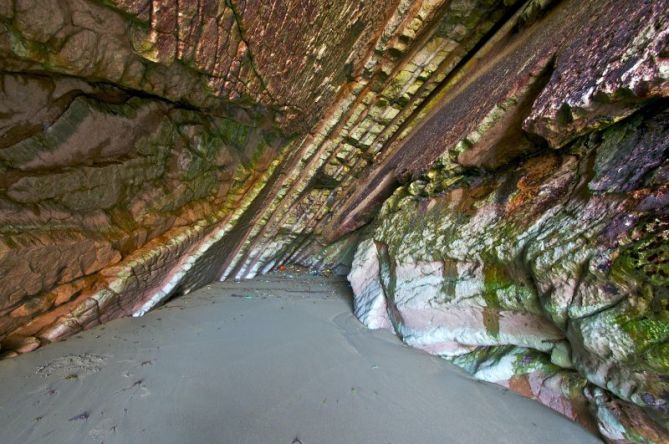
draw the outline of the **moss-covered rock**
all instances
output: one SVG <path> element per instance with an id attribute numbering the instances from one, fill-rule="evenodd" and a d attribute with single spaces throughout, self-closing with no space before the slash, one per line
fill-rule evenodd
<path id="1" fill-rule="evenodd" d="M 667 312 L 667 221 L 666 183 L 648 180 L 657 176 L 667 156 L 667 112 L 653 107 L 600 132 L 582 137 L 562 152 L 540 154 L 494 174 L 458 170 L 458 182 L 436 194 L 413 191 L 428 189 L 430 181 L 444 181 L 438 169 L 397 191 L 385 204 L 369 237 L 384 248 L 378 250 L 379 278 L 395 330 L 406 343 L 453 360 L 478 377 L 510 385 L 529 396 L 537 396 L 519 377 L 537 372 L 547 375 L 564 374 L 580 378 L 579 390 L 559 392 L 582 407 L 587 403 L 581 389 L 598 385 L 619 398 L 662 415 L 669 413 L 666 343 L 669 339 L 669 316 Z"/>

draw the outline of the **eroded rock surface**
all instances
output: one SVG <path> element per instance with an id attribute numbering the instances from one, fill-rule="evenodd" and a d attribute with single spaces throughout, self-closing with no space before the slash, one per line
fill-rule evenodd
<path id="1" fill-rule="evenodd" d="M 479 379 L 499 383 L 544 403 L 614 442 L 661 442 L 669 440 L 667 273 L 669 181 L 669 3 L 665 0 L 396 0 L 373 1 L 270 0 L 0 0 L 0 342 L 4 358 L 18 355 L 113 318 L 143 314 L 160 303 L 218 279 L 243 279 L 293 263 L 348 274 L 355 294 L 355 314 L 370 328 L 392 328 L 406 343 L 454 361 Z"/>
<path id="2" fill-rule="evenodd" d="M 0 6 L 0 116 L 0 221 L 0 332 L 5 350 L 25 351 L 114 317 L 140 314 L 174 293 L 182 293 L 220 277 L 236 251 L 229 246 L 239 241 L 277 191 L 269 185 L 280 183 L 295 145 L 318 120 L 326 116 L 340 89 L 364 70 L 383 29 L 397 7 L 397 1 L 366 3 L 205 1 L 199 2 L 3 0 Z M 393 24 L 384 39 L 390 39 L 399 23 Z"/>
<path id="3" fill-rule="evenodd" d="M 437 109 L 403 142 L 394 159 L 377 165 L 377 171 L 409 169 L 414 178 L 394 190 L 360 242 L 349 278 L 356 295 L 356 315 L 371 328 L 392 328 L 406 343 L 451 360 L 476 377 L 507 386 L 591 427 L 595 424 L 603 437 L 613 442 L 666 442 L 669 407 L 665 345 L 668 338 L 666 249 L 669 205 L 666 170 L 669 159 L 669 116 L 666 101 L 649 99 L 666 96 L 665 53 L 650 48 L 666 47 L 666 14 L 651 10 L 659 4 L 648 4 L 646 20 L 638 19 L 643 7 L 622 19 L 606 8 L 591 17 L 595 27 L 617 22 L 615 38 L 603 46 L 598 37 L 571 41 L 569 37 L 550 54 L 554 59 L 533 72 L 547 69 L 553 73 L 518 90 L 521 95 L 476 121 L 456 85 L 436 102 Z M 493 80 L 520 56 L 511 54 L 511 59 L 491 60 L 484 74 L 459 88 L 481 88 L 487 76 Z M 351 214 L 341 213 L 345 224 L 334 228 L 335 232 L 357 226 L 370 203 L 368 196 L 361 196 Z M 560 14 L 579 14 L 578 7 L 563 10 L 559 5 L 528 30 L 545 21 L 546 31 Z M 388 187 L 369 177 L 362 178 L 355 193 L 376 193 L 368 187 Z M 478 122 L 478 129 L 459 141 L 458 125 Z M 504 149 L 510 141 L 525 152 Z M 598 43 L 598 48 L 586 52 L 582 46 Z M 450 132 L 436 130 L 449 121 Z M 541 59 L 541 51 L 531 50 L 532 57 Z M 604 60 L 599 58 L 609 52 L 619 53 Z M 523 55 L 523 45 L 513 50 Z M 567 109 L 579 111 L 566 117 Z"/>
<path id="4" fill-rule="evenodd" d="M 378 313 L 370 309 L 369 292 L 375 295 L 374 307 L 387 305 L 386 319 L 408 344 L 448 358 L 470 370 L 476 377 L 513 386 L 523 374 L 530 378 L 522 390 L 575 419 L 583 415 L 574 404 L 585 404 L 583 388 L 590 384 L 606 389 L 621 399 L 663 414 L 667 411 L 666 359 L 663 355 L 667 321 L 666 294 L 667 183 L 656 179 L 665 173 L 669 134 L 669 121 L 665 108 L 640 113 L 601 132 L 580 138 L 563 151 L 538 155 L 491 175 L 465 171 L 444 192 L 428 193 L 433 182 L 414 182 L 401 188 L 386 202 L 371 239 L 360 244 L 351 278 L 360 318 L 371 327 L 385 327 Z M 364 267 L 378 269 L 377 280 L 365 273 L 363 282 L 358 275 Z M 579 376 L 578 391 L 571 390 Z"/>

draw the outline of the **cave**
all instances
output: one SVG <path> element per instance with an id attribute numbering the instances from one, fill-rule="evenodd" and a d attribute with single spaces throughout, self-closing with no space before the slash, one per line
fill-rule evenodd
<path id="1" fill-rule="evenodd" d="M 669 443 L 669 0 L 0 0 L 0 380 L 0 443 L 142 442 L 275 443 Z"/>

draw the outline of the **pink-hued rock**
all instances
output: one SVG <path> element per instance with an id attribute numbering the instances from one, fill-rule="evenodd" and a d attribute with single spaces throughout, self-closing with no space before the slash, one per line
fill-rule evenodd
<path id="1" fill-rule="evenodd" d="M 539 358 L 545 375 L 558 373 L 582 379 L 581 388 L 602 387 L 608 396 L 651 413 L 647 420 L 618 419 L 621 436 L 659 436 L 649 424 L 666 420 L 669 363 L 665 343 L 669 329 L 663 302 L 667 281 L 667 166 L 669 153 L 667 109 L 654 105 L 611 127 L 579 139 L 562 155 L 548 148 L 543 153 L 491 174 L 448 167 L 401 187 L 387 202 L 358 249 L 351 274 L 359 281 L 380 281 L 394 331 L 407 344 L 454 361 L 482 379 L 500 383 L 573 417 L 572 402 L 595 405 L 580 392 L 562 396 L 553 386 L 542 387 L 543 376 L 531 377 L 528 368 Z M 509 348 L 532 351 L 529 359 L 520 351 L 505 355 L 497 350 Z M 600 412 L 596 420 L 600 425 L 610 417 Z M 450 184 L 443 189 L 440 182 L 450 175 Z M 362 271 L 374 272 L 378 275 L 359 276 Z M 356 312 L 363 319 L 368 314 Z"/>
<path id="2" fill-rule="evenodd" d="M 398 0 L 371 2 L 340 1 L 335 4 L 314 0 L 220 2 L 216 0 L 155 0 L 98 2 L 85 0 L 5 0 L 15 12 L 0 48 L 4 58 L 0 65 L 10 68 L 17 66 L 38 72 L 44 70 L 109 82 L 172 100 L 220 112 L 230 102 L 251 110 L 259 105 L 275 113 L 277 125 L 305 131 L 326 111 L 349 76 L 359 75 L 381 30 L 397 6 Z"/>
<path id="3" fill-rule="evenodd" d="M 362 173 L 343 184 L 333 216 L 324 219 L 319 227 L 330 242 L 365 225 L 400 181 L 425 173 L 434 164 L 454 160 L 461 165 L 492 170 L 541 148 L 545 142 L 557 149 L 578 136 L 614 123 L 654 100 L 667 95 L 667 38 L 669 34 L 666 13 L 669 3 L 665 0 L 640 3 L 636 0 L 614 0 L 596 1 L 564 0 L 523 24 L 523 20 L 501 28 L 469 63 L 462 67 L 459 77 L 448 83 L 432 100 L 424 113 L 388 145 Z"/>
<path id="4" fill-rule="evenodd" d="M 359 320 L 370 329 L 391 329 L 392 327 L 387 311 L 387 305 L 386 300 L 379 276 L 379 263 L 376 253 L 376 247 L 371 240 L 366 240 L 361 243 L 359 247 L 360 254 L 356 255 L 353 266 L 348 278 L 355 295 L 354 302 L 354 311 Z"/>
<path id="5" fill-rule="evenodd" d="M 119 252 L 114 249 L 109 241 L 87 237 L 81 234 L 70 234 L 64 233 L 57 237 L 50 237 L 44 234 L 37 236 L 16 236 L 5 238 L 4 243 L 0 245 L 0 288 L 2 288 L 0 307 L 7 308 L 19 302 L 26 296 L 32 296 L 49 289 L 58 284 L 70 282 L 80 277 L 94 273 L 105 267 L 118 262 L 121 258 Z M 18 244 L 21 248 L 11 247 Z"/>
<path id="6" fill-rule="evenodd" d="M 2 342 L 2 348 L 12 350 L 20 354 L 25 353 L 32 351 L 36 349 L 41 345 L 41 341 L 37 338 L 32 336 L 25 336 L 15 335 L 4 339 Z"/>
<path id="7" fill-rule="evenodd" d="M 481 347 L 454 359 L 453 362 L 462 367 L 478 379 L 500 385 L 537 401 L 567 417 L 581 424 L 593 432 L 597 430 L 596 422 L 591 413 L 591 408 L 588 400 L 584 393 L 587 383 L 583 377 L 572 371 L 567 371 L 554 366 L 546 361 L 546 356 L 529 349 L 505 346 L 505 347 L 485 348 Z"/>

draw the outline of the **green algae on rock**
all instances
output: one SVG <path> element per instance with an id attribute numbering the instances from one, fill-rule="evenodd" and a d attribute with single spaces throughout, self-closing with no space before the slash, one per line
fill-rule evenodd
<path id="1" fill-rule="evenodd" d="M 448 358 L 480 378 L 514 387 L 519 376 L 533 372 L 535 357 L 513 360 L 497 347 L 525 347 L 549 366 L 552 358 L 565 369 L 552 366 L 550 373 L 583 378 L 579 388 L 600 386 L 621 399 L 665 416 L 669 408 L 665 342 L 669 339 L 669 317 L 666 310 L 666 183 L 653 182 L 667 157 L 668 118 L 665 109 L 651 108 L 596 134 L 586 136 L 560 154 L 540 154 L 494 174 L 480 174 L 477 182 L 456 186 L 432 195 L 412 193 L 387 201 L 369 238 L 385 247 L 372 253 L 390 264 L 378 276 L 392 326 L 407 343 Z M 584 391 L 559 391 L 562 400 L 558 408 L 552 399 L 541 400 L 538 389 L 514 388 L 564 413 L 564 404 L 583 406 L 579 419 L 589 422 Z M 368 258 L 373 244 L 361 244 L 357 254 Z M 358 318 L 369 323 L 367 313 L 360 313 Z M 366 289 L 356 291 L 364 300 Z M 625 168 L 631 163 L 640 166 L 635 169 Z M 625 434 L 645 432 L 629 430 Z M 386 325 L 378 320 L 373 325 Z"/>

